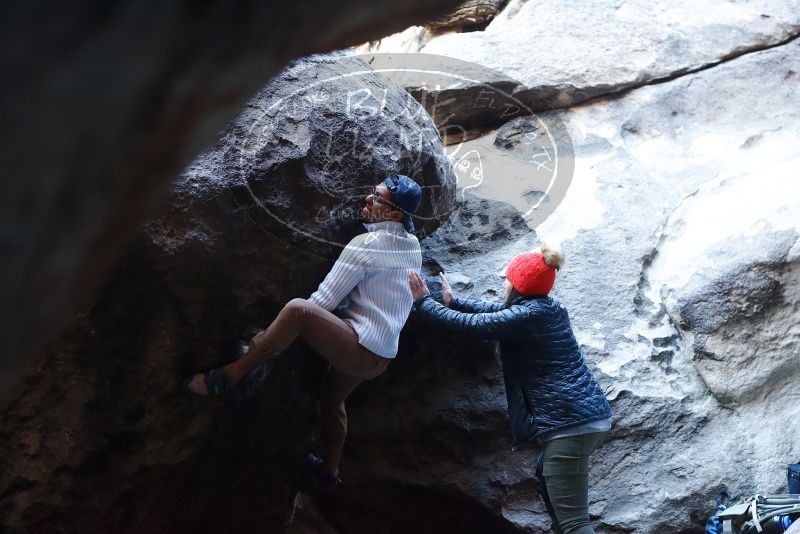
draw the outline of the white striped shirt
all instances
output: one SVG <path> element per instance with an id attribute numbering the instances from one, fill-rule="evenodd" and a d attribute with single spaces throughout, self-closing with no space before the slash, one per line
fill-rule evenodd
<path id="1" fill-rule="evenodd" d="M 350 241 L 316 292 L 310 296 L 309 301 L 329 311 L 340 308 L 339 316 L 351 325 L 357 334 L 361 345 L 380 356 L 393 359 L 397 354 L 399 335 L 410 313 L 413 303 L 408 281 L 408 272 L 421 272 L 422 255 L 418 239 L 405 231 L 402 223 L 393 221 L 363 224 L 368 232 L 357 236 Z"/>

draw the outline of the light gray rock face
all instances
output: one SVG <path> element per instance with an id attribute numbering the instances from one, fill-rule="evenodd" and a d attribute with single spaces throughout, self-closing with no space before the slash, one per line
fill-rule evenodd
<path id="1" fill-rule="evenodd" d="M 779 232 L 763 231 L 753 236 L 743 236 L 725 241 L 713 247 L 705 258 L 713 260 L 708 267 L 698 270 L 684 287 L 667 293 L 671 317 L 684 329 L 684 337 L 692 342 L 686 346 L 697 370 L 716 399 L 727 407 L 746 404 L 772 390 L 779 390 L 796 385 L 796 373 L 800 360 L 800 331 L 797 327 L 800 279 L 797 258 L 789 258 L 789 252 L 800 236 L 796 230 L 786 230 Z"/>
<path id="2" fill-rule="evenodd" d="M 394 53 L 415 53 L 419 51 L 431 37 L 431 31 L 425 26 L 412 26 L 402 31 L 380 39 L 362 44 L 353 48 L 353 51 L 358 54 L 364 54 L 375 52 L 390 51 Z"/>
<path id="3" fill-rule="evenodd" d="M 563 2 L 554 1 L 528 2 L 511 18 L 498 20 L 488 26 L 485 31 L 446 35 L 430 40 L 420 51 L 455 57 L 494 68 L 523 83 L 529 90 L 555 107 L 569 106 L 600 94 L 606 94 L 653 80 L 668 77 L 720 61 L 746 51 L 778 43 L 800 33 L 800 4 L 795 0 L 760 0 L 741 2 L 721 0 L 699 3 L 686 0 L 673 2 L 600 0 Z"/>
<path id="4" fill-rule="evenodd" d="M 718 491 L 755 488 L 764 493 L 785 491 L 785 465 L 800 458 L 799 362 L 800 183 L 796 178 L 800 155 L 800 41 L 750 54 L 700 72 L 632 91 L 623 98 L 576 107 L 560 114 L 573 139 L 575 174 L 566 196 L 552 215 L 533 229 L 512 215 L 523 213 L 522 185 L 502 189 L 488 177 L 469 190 L 450 221 L 426 243 L 426 271 L 432 275 L 441 268 L 450 273 L 460 294 L 492 300 L 500 298 L 500 271 L 514 254 L 532 249 L 540 240 L 559 243 L 567 258 L 553 292 L 566 305 L 586 359 L 613 407 L 614 425 L 609 441 L 592 457 L 590 472 L 590 510 L 597 533 L 701 533 Z M 386 377 L 367 386 L 351 401 L 351 439 L 344 467 L 356 496 L 367 489 L 374 514 L 411 515 L 419 501 L 389 498 L 421 491 L 444 504 L 465 503 L 482 514 L 475 522 L 498 518 L 493 531 L 547 533 L 550 523 L 530 482 L 536 457 L 532 450 L 511 454 L 499 364 L 490 345 L 433 330 L 413 318 L 404 335 L 401 353 Z M 487 149 L 499 150 L 493 133 L 475 141 Z M 354 526 L 330 510 L 348 528 Z M 498 172 L 495 181 L 510 180 Z"/>
<path id="5" fill-rule="evenodd" d="M 653 0 L 618 1 L 614 0 L 568 1 L 546 0 L 523 3 L 512 2 L 483 31 L 445 34 L 427 39 L 418 51 L 461 59 L 497 70 L 520 84 L 514 95 L 537 109 L 567 107 L 600 95 L 609 94 L 711 65 L 746 52 L 777 44 L 800 35 L 800 3 L 796 0 L 752 0 L 741 2 L 722 0 L 698 3 L 687 0 L 664 2 Z M 411 46 L 401 47 L 397 44 L 408 40 L 390 39 L 380 45 L 372 45 L 371 52 L 390 52 L 413 51 Z"/>

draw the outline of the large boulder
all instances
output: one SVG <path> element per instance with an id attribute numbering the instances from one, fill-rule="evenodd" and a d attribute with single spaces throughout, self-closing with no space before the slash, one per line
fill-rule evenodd
<path id="1" fill-rule="evenodd" d="M 655 298 L 663 301 L 673 322 L 680 330 L 690 359 L 709 391 L 721 405 L 734 409 L 760 402 L 782 392 L 788 393 L 795 382 L 800 355 L 800 331 L 797 327 L 800 273 L 800 213 L 793 201 L 800 193 L 797 181 L 790 179 L 800 159 L 800 150 L 783 154 L 790 159 L 788 165 L 777 162 L 766 171 L 754 161 L 738 163 L 738 172 L 732 176 L 727 174 L 702 186 L 672 214 L 662 234 L 662 244 L 651 268 L 651 279 L 658 282 L 650 291 L 660 288 L 661 295 Z M 782 141 L 757 139 L 750 144 L 774 144 Z M 786 409 L 787 414 L 800 415 L 800 408 L 791 409 L 790 404 Z M 748 155 L 759 159 L 759 149 L 753 146 Z"/>
<path id="2" fill-rule="evenodd" d="M 180 397 L 176 392 L 180 377 L 234 359 L 255 331 L 266 326 L 287 299 L 309 296 L 353 233 L 363 231 L 353 218 L 369 189 L 390 172 L 409 173 L 424 186 L 425 198 L 417 222 L 421 238 L 446 219 L 455 201 L 454 173 L 429 117 L 415 100 L 356 59 L 324 56 L 295 62 L 266 87 L 230 125 L 214 148 L 200 157 L 179 177 L 162 208 L 161 216 L 145 224 L 121 266 L 101 291 L 98 303 L 73 316 L 60 336 L 29 374 L 2 415 L 0 474 L 0 529 L 24 532 L 70 532 L 78 524 L 83 531 L 162 532 L 279 531 L 292 517 L 295 496 L 303 480 L 301 455 L 314 444 L 315 405 L 324 362 L 298 343 L 273 365 L 261 368 L 236 395 L 240 402 Z M 263 384 L 256 395 L 247 385 Z"/>
<path id="3" fill-rule="evenodd" d="M 407 93 L 387 80 L 358 58 L 332 54 L 292 64 L 263 89 L 223 134 L 215 146 L 189 166 L 175 185 L 161 216 L 147 225 L 150 240 L 156 245 L 153 255 L 175 291 L 188 303 L 198 297 L 206 303 L 210 294 L 231 295 L 243 309 L 261 299 L 280 304 L 295 296 L 308 296 L 351 237 L 364 231 L 359 214 L 368 193 L 389 174 L 407 174 L 423 186 L 423 202 L 413 218 L 419 239 L 433 232 L 451 213 L 455 196 L 455 174 L 431 120 L 422 107 Z M 198 279 L 202 272 L 212 272 L 202 294 L 197 293 Z M 225 284 L 212 283 L 217 271 L 224 273 Z"/>

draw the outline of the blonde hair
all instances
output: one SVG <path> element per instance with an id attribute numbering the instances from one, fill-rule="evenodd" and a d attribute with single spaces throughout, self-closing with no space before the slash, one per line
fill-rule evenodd
<path id="1" fill-rule="evenodd" d="M 559 270 L 563 264 L 565 260 L 563 253 L 553 247 L 551 247 L 545 243 L 542 243 L 539 248 L 541 254 L 545 263 L 548 265 L 553 267 L 557 270 Z"/>

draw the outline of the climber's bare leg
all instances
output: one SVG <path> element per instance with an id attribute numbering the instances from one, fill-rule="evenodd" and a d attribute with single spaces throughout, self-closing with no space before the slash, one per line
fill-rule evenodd
<path id="1" fill-rule="evenodd" d="M 330 312 L 304 299 L 297 298 L 287 303 L 269 327 L 254 336 L 245 355 L 222 369 L 231 384 L 235 384 L 249 371 L 260 364 L 276 357 L 286 349 L 300 335 L 313 349 L 334 366 L 345 372 L 351 372 L 357 375 L 361 374 L 356 362 L 351 362 L 348 354 L 353 346 L 358 344 L 358 338 L 350 325 Z M 208 394 L 204 381 L 203 374 L 195 374 L 188 385 L 193 392 L 204 395 Z"/>

